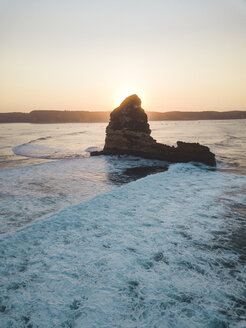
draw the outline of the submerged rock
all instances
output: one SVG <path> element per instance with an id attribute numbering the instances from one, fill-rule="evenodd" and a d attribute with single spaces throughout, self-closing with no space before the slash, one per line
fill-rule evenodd
<path id="1" fill-rule="evenodd" d="M 119 107 L 113 110 L 110 115 L 110 121 L 106 129 L 106 136 L 104 149 L 100 152 L 97 151 L 91 152 L 91 156 L 102 155 L 123 155 L 123 154 L 143 157 L 144 158 L 156 159 L 171 162 L 191 162 L 189 161 L 200 162 L 212 166 L 216 165 L 215 156 L 209 149 L 208 147 L 200 145 L 199 143 L 187 143 L 180 141 L 177 142 L 177 147 L 173 147 L 156 142 L 156 140 L 152 138 L 147 116 L 141 105 L 141 99 L 136 95 L 131 95 L 122 102 Z"/>

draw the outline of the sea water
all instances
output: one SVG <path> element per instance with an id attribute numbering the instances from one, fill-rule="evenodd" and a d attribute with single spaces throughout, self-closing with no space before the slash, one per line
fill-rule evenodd
<path id="1" fill-rule="evenodd" d="M 174 164 L 131 157 L 89 157 L 89 151 L 103 148 L 106 124 L 52 124 L 48 125 L 14 124 L 0 125 L 0 234 L 0 327 L 149 327 L 212 328 L 237 327 L 246 327 L 246 205 L 246 120 L 229 120 L 223 121 L 151 122 L 152 135 L 157 141 L 172 145 L 178 140 L 205 144 L 216 154 L 217 169 L 197 164 Z"/>

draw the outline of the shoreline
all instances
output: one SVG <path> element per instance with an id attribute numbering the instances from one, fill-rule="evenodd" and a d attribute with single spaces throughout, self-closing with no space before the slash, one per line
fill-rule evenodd
<path id="1" fill-rule="evenodd" d="M 109 121 L 110 111 L 94 111 L 96 112 L 88 111 L 66 111 L 38 110 L 36 111 L 32 111 L 29 113 L 14 112 L 6 113 L 0 113 L 0 123 L 25 123 L 42 124 L 85 123 L 106 123 Z M 231 120 L 246 119 L 246 111 L 225 111 L 221 112 L 215 111 L 202 111 L 192 112 L 186 111 L 152 112 L 148 111 L 147 113 L 149 121 L 188 121 L 211 120 Z"/>

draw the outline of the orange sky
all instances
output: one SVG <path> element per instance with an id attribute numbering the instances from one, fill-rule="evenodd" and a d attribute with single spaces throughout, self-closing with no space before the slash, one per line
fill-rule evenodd
<path id="1" fill-rule="evenodd" d="M 246 1 L 242 0 L 130 0 L 93 0 L 89 1 L 77 0 L 44 0 L 40 1 L 26 0 L 0 0 L 0 112 L 19 111 L 29 112 L 34 109 L 85 110 L 110 110 L 118 105 L 129 94 L 136 93 L 142 98 L 144 109 L 156 111 L 183 110 L 246 110 Z"/>

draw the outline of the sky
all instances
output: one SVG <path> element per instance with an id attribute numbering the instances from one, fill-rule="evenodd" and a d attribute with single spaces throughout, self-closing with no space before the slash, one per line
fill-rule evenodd
<path id="1" fill-rule="evenodd" d="M 37 109 L 80 110 L 111 110 L 119 105 L 122 100 L 129 95 L 135 93 L 142 99 L 143 108 L 149 111 L 246 110 L 246 0 L 61 0 L 0 0 L 0 112 L 22 111 L 27 112 Z"/>

